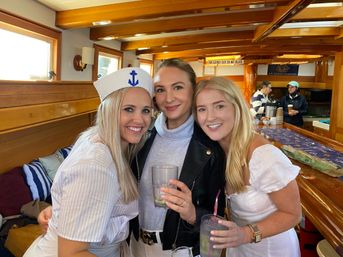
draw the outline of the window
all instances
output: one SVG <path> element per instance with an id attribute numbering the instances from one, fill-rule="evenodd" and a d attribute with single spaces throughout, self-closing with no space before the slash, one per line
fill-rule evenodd
<path id="1" fill-rule="evenodd" d="M 140 64 L 140 68 L 144 70 L 150 74 L 152 77 L 153 75 L 153 61 L 141 59 L 139 59 Z"/>
<path id="2" fill-rule="evenodd" d="M 2 11 L 0 11 L 0 57 L 0 80 L 37 80 L 60 79 L 60 74 L 58 65 L 59 61 L 57 56 L 58 48 L 60 44 L 60 32 L 35 23 L 30 21 L 25 20 Z"/>
<path id="3" fill-rule="evenodd" d="M 122 67 L 122 62 L 123 54 L 120 52 L 116 50 L 104 47 L 98 45 L 94 45 L 95 51 L 95 61 L 93 69 L 93 80 L 96 80 L 106 75 L 115 71 L 116 71 Z"/>

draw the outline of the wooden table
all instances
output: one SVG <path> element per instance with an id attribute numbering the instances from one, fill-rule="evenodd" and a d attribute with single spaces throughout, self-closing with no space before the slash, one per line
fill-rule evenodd
<path id="1" fill-rule="evenodd" d="M 328 241 L 334 248 L 340 256 L 343 256 L 343 181 L 338 178 L 331 177 L 306 165 L 293 160 L 292 161 L 293 163 L 301 167 L 301 172 L 297 179 L 300 192 L 302 209 L 305 215 L 314 225 L 318 230 Z M 326 146 L 330 147 L 339 152 L 343 152 L 343 144 L 338 142 L 315 134 L 284 123 L 283 128 L 287 128 L 293 131 L 315 140 Z M 274 143 L 279 146 L 278 142 Z"/>

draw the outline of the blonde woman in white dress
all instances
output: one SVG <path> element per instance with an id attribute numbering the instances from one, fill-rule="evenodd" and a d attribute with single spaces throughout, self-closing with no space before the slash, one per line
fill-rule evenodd
<path id="1" fill-rule="evenodd" d="M 200 126 L 211 139 L 219 142 L 227 156 L 226 177 L 226 192 L 231 208 L 231 221 L 222 221 L 228 230 L 211 232 L 211 239 L 214 243 L 215 248 L 226 248 L 227 257 L 300 257 L 299 243 L 293 227 L 299 222 L 301 215 L 301 208 L 298 187 L 295 179 L 299 171 L 299 167 L 293 165 L 283 153 L 264 138 L 254 132 L 250 113 L 246 103 L 239 89 L 230 81 L 223 78 L 216 77 L 209 80 L 201 81 L 195 90 L 195 112 L 197 120 Z"/>

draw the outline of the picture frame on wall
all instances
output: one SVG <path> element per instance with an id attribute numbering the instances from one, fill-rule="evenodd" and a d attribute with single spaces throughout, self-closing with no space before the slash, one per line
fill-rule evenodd
<path id="1" fill-rule="evenodd" d="M 268 75 L 281 75 L 294 76 L 298 76 L 299 66 L 298 64 L 281 64 L 283 65 L 277 64 L 269 64 L 268 67 Z"/>

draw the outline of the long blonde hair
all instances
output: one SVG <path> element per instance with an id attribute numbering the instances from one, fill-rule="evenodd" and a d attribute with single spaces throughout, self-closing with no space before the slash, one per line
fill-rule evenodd
<path id="1" fill-rule="evenodd" d="M 120 119 L 120 111 L 123 99 L 128 88 L 123 88 L 112 93 L 102 101 L 98 108 L 95 125 L 83 133 L 81 137 L 85 136 L 86 137 L 97 134 L 105 145 L 109 148 L 115 165 L 120 188 L 123 194 L 123 199 L 124 203 L 128 203 L 134 200 L 138 199 L 138 194 L 137 181 L 132 172 L 130 167 L 130 163 L 138 151 L 143 145 L 147 136 L 145 134 L 139 144 L 130 144 L 126 151 L 123 150 L 121 144 L 121 139 L 119 123 Z"/>
<path id="2" fill-rule="evenodd" d="M 254 132 L 252 120 L 247 104 L 239 88 L 230 80 L 220 77 L 213 77 L 212 79 L 200 81 L 195 90 L 194 99 L 196 104 L 196 99 L 199 93 L 205 88 L 217 90 L 223 93 L 226 100 L 233 104 L 235 113 L 234 124 L 231 133 L 231 139 L 228 148 L 226 168 L 225 175 L 228 186 L 234 192 L 243 192 L 245 189 L 244 167 L 247 167 L 248 150 L 254 135 Z M 195 116 L 196 114 L 196 110 L 194 110 Z"/>

